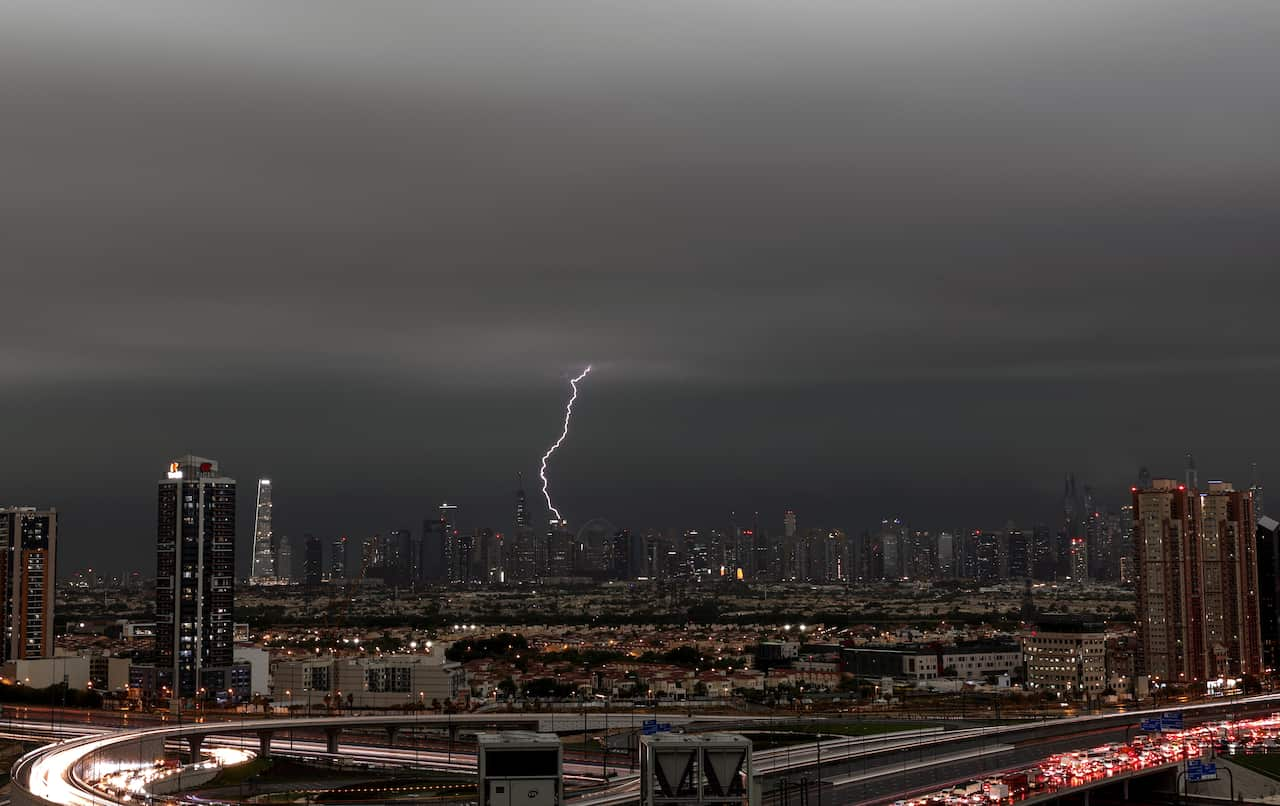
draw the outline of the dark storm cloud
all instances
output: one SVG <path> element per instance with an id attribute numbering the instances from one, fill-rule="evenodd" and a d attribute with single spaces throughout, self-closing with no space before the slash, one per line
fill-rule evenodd
<path id="1" fill-rule="evenodd" d="M 1273 422 L 1255 401 L 1274 394 L 1280 343 L 1268 321 L 1278 247 L 1280 105 L 1274 104 L 1280 14 L 1272 3 L 699 3 L 219 4 L 215 6 L 10 4 L 0 16 L 0 188 L 7 316 L 0 318 L 0 365 L 11 391 L 3 419 L 13 458 L 0 477 L 7 496 L 59 504 L 78 525 L 67 537 L 88 552 L 92 494 L 137 507 L 109 532 L 144 550 L 154 469 L 185 448 L 216 454 L 242 479 L 276 472 L 290 530 L 374 530 L 415 520 L 439 496 L 470 497 L 476 523 L 504 524 L 509 477 L 532 466 L 554 428 L 566 373 L 589 361 L 597 366 L 571 448 L 558 457 L 558 492 L 578 510 L 633 524 L 719 518 L 729 508 L 800 506 L 815 519 L 854 528 L 891 508 L 930 523 L 1044 517 L 1059 472 L 1071 468 L 1117 490 L 1139 462 L 1170 465 L 1187 446 L 1183 420 L 1230 410 L 1246 432 L 1200 438 L 1226 476 L 1267 451 Z M 104 490 L 83 468 L 117 477 Z M 66 443 L 94 460 L 64 461 Z"/>

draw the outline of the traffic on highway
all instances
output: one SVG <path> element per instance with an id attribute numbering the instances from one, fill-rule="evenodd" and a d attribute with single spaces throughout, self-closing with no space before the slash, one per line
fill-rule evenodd
<path id="1" fill-rule="evenodd" d="M 1229 754 L 1263 752 L 1280 752 L 1280 712 L 1264 718 L 1207 723 L 1182 730 L 1155 731 L 1138 735 L 1125 744 L 1110 744 L 1083 750 L 1053 754 L 1033 765 L 963 782 L 908 800 L 896 800 L 893 806 L 976 806 L 980 804 L 1008 804 L 1034 796 L 1059 792 L 1096 783 L 1103 780 L 1162 767 L 1214 753 Z"/>

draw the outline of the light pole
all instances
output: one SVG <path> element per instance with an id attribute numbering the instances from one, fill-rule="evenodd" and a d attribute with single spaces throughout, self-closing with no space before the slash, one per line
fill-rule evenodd
<path id="1" fill-rule="evenodd" d="M 607 695 L 596 694 L 595 697 L 603 700 L 604 710 L 604 727 L 601 744 L 602 748 L 602 758 L 601 762 L 602 772 L 602 778 L 607 784 L 608 778 L 608 768 L 607 764 L 609 756 L 609 735 L 608 730 L 609 699 Z"/>

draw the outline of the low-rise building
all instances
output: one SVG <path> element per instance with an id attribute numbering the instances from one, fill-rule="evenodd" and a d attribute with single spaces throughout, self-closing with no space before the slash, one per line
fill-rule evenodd
<path id="1" fill-rule="evenodd" d="M 1099 694 L 1107 688 L 1106 661 L 1106 636 L 1102 625 L 1091 623 L 1055 621 L 1041 624 L 1024 631 L 1022 637 L 1023 652 L 1026 660 L 1026 679 L 1029 687 L 1060 691 L 1069 695 L 1084 694 Z"/>
<path id="2" fill-rule="evenodd" d="M 843 672 L 859 678 L 871 678 L 892 677 L 897 679 L 924 680 L 936 679 L 939 675 L 939 657 L 936 650 L 920 648 L 894 648 L 846 647 L 841 650 L 841 663 Z"/>
<path id="3" fill-rule="evenodd" d="M 469 695 L 465 671 L 460 663 L 445 661 L 443 648 L 424 655 L 390 655 L 379 657 L 339 658 L 328 656 L 277 663 L 274 675 L 273 698 L 276 703 L 315 707 L 327 705 L 360 708 L 381 708 L 424 707 L 465 699 Z"/>
<path id="4" fill-rule="evenodd" d="M 1005 674 L 1020 676 L 1023 664 L 1023 654 L 1021 646 L 1017 643 L 963 643 L 941 649 L 939 663 L 943 673 L 965 679 L 980 678 Z"/>
<path id="5" fill-rule="evenodd" d="M 11 660 L 0 666 L 0 677 L 13 684 L 39 689 L 65 684 L 72 689 L 87 690 L 92 688 L 91 661 L 89 656 L 70 655 L 50 657 Z"/>

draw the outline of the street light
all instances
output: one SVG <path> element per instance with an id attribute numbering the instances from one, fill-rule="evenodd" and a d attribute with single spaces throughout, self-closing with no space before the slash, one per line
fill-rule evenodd
<path id="1" fill-rule="evenodd" d="M 609 735 L 608 731 L 609 699 L 607 695 L 595 694 L 594 696 L 603 701 L 604 709 L 604 729 L 602 735 L 602 759 L 601 763 L 602 771 L 602 778 L 607 784 L 608 778 L 608 772 L 607 763 L 609 755 L 609 748 L 608 741 Z"/>

